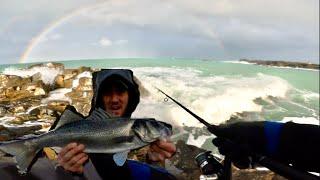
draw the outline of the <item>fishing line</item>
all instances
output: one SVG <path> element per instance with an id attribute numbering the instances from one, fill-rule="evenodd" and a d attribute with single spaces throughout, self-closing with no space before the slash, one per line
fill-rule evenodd
<path id="1" fill-rule="evenodd" d="M 160 92 L 166 96 L 168 100 L 168 98 L 170 99 L 186 111 L 190 114 L 195 118 L 205 125 L 208 129 L 209 127 L 209 131 L 213 128 L 217 126 L 213 125 L 210 124 L 206 121 L 191 111 L 180 103 L 174 99 L 158 88 L 157 87 L 153 87 L 155 88 Z"/>
<path id="2" fill-rule="evenodd" d="M 288 165 L 280 163 L 279 162 L 265 156 L 252 152 L 254 156 L 256 156 L 259 160 L 258 162 L 259 164 L 268 168 L 272 171 L 290 179 L 318 179 L 318 176 L 316 176 L 307 172 L 296 169 Z M 182 108 L 189 113 L 195 118 L 205 125 L 211 133 L 217 135 L 215 136 L 219 136 L 218 126 L 210 124 L 200 117 L 194 113 L 177 101 L 168 95 L 158 88 L 154 87 L 155 88 Z M 231 165 L 232 161 L 230 157 L 231 156 L 226 155 L 225 157 L 224 172 L 225 170 L 224 179 L 231 179 L 232 174 L 231 169 Z M 240 145 L 234 144 L 235 147 L 241 147 Z"/>

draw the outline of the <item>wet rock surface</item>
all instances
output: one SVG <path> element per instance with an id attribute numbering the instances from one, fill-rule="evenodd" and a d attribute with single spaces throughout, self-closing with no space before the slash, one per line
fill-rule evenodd
<path id="1" fill-rule="evenodd" d="M 0 141 L 10 140 L 29 134 L 39 133 L 39 130 L 44 129 L 48 129 L 56 119 L 64 110 L 67 105 L 74 105 L 79 112 L 88 115 L 89 110 L 91 107 L 92 89 L 91 74 L 94 71 L 89 67 L 80 67 L 76 69 L 65 69 L 64 65 L 60 63 L 45 63 L 32 65 L 25 69 L 25 71 L 31 70 L 36 73 L 21 77 L 16 75 L 4 74 L 0 74 Z M 55 72 L 59 72 L 53 77 L 53 83 L 44 82 L 42 67 L 46 70 L 52 70 Z"/>

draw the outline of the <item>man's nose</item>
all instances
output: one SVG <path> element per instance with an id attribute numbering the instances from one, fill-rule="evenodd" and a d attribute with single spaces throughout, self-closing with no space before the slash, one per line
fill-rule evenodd
<path id="1" fill-rule="evenodd" d="M 111 97 L 111 101 L 113 102 L 117 102 L 121 99 L 119 97 L 116 93 L 112 93 Z"/>

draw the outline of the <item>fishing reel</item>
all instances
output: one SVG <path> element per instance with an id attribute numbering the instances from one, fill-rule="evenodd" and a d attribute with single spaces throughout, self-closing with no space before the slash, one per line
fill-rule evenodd
<path id="1" fill-rule="evenodd" d="M 199 154 L 195 157 L 195 160 L 202 173 L 201 177 L 200 175 L 200 180 L 209 180 L 222 179 L 222 177 L 224 173 L 224 169 L 223 165 L 219 162 L 215 156 L 211 154 L 211 151 L 207 151 Z"/>

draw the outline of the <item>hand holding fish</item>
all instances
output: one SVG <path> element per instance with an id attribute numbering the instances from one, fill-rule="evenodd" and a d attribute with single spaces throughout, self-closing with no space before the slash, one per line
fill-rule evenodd
<path id="1" fill-rule="evenodd" d="M 173 143 L 169 140 L 160 140 L 153 142 L 150 146 L 150 148 L 148 152 L 148 156 L 149 160 L 154 161 L 163 161 L 168 158 L 170 158 L 174 155 L 176 151 L 176 147 L 174 143 Z"/>
<path id="2" fill-rule="evenodd" d="M 75 173 L 83 173 L 83 164 L 87 161 L 88 157 L 89 156 L 85 153 L 84 152 L 84 148 L 85 148 L 83 144 L 71 143 L 69 143 L 69 144 L 62 148 L 59 154 L 58 155 L 58 163 L 66 170 Z"/>
<path id="3" fill-rule="evenodd" d="M 75 173 L 83 173 L 83 166 L 85 162 L 86 162 L 88 158 L 87 154 L 83 152 L 84 150 L 84 145 L 82 144 L 70 143 L 69 144 L 62 148 L 61 152 L 58 155 L 58 163 L 66 170 Z M 163 161 L 168 158 L 172 157 L 176 151 L 176 146 L 171 141 L 167 140 L 159 140 L 153 143 L 152 143 L 148 152 L 148 156 L 149 160 L 154 161 Z"/>

